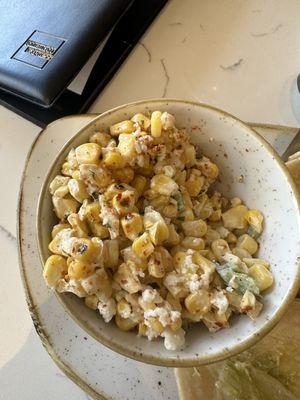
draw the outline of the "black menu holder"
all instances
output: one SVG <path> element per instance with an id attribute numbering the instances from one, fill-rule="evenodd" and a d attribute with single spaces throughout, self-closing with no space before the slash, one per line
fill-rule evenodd
<path id="1" fill-rule="evenodd" d="M 134 0 L 132 4 L 123 15 L 112 31 L 93 68 L 86 83 L 81 95 L 73 92 L 66 88 L 50 108 L 44 108 L 0 89 L 0 104 L 37 125 L 43 127 L 57 119 L 68 115 L 84 113 L 89 107 L 111 79 L 149 26 L 163 7 L 167 2 L 167 0 Z"/>

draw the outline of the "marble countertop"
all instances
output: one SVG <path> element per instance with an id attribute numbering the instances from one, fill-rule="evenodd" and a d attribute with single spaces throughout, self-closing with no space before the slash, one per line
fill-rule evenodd
<path id="1" fill-rule="evenodd" d="M 300 4 L 299 0 L 185 0 L 171 0 L 141 40 L 115 77 L 91 107 L 91 112 L 100 112 L 117 105 L 139 99 L 159 97 L 173 97 L 209 103 L 224 109 L 246 121 L 296 126 L 300 125 L 300 97 L 296 89 L 296 78 L 300 70 L 299 24 Z M 87 399 L 86 395 L 61 373 L 44 350 L 35 333 L 26 305 L 18 269 L 15 217 L 20 181 L 25 159 L 31 144 L 41 129 L 0 106 L 0 181 L 2 186 L 0 200 L 0 254 L 2 259 L 0 289 L 2 304 L 0 311 L 0 399 L 11 400 L 19 399 L 26 400 L 61 400 L 67 397 L 76 400 Z"/>

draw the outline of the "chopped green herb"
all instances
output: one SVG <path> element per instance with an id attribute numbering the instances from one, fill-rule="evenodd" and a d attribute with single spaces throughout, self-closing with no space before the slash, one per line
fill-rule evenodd
<path id="1" fill-rule="evenodd" d="M 248 235 L 255 239 L 257 239 L 260 235 L 260 233 L 255 230 L 252 226 L 249 226 L 248 231 L 247 230 Z"/>
<path id="2" fill-rule="evenodd" d="M 179 193 L 175 195 L 174 196 L 175 201 L 176 199 L 178 211 L 180 212 L 185 210 L 185 206 L 183 198 L 181 194 L 182 193 Z"/>
<path id="3" fill-rule="evenodd" d="M 221 265 L 215 262 L 217 272 L 227 285 L 231 286 L 231 283 L 234 282 L 235 286 L 234 288 L 241 293 L 244 294 L 247 290 L 251 292 L 255 295 L 259 295 L 259 289 L 256 284 L 253 278 L 244 273 L 239 272 L 235 272 L 232 267 L 227 264 Z"/>
<path id="4" fill-rule="evenodd" d="M 98 192 L 94 192 L 93 191 L 92 196 L 95 200 L 98 199 L 99 195 L 99 193 Z"/>

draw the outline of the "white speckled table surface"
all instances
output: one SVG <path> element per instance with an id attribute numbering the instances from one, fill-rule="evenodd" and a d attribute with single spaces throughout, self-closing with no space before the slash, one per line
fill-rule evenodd
<path id="1" fill-rule="evenodd" d="M 119 72 L 91 108 L 91 112 L 100 112 L 119 104 L 138 99 L 158 97 L 173 97 L 210 103 L 226 110 L 246 121 L 296 126 L 300 124 L 300 97 L 296 90 L 296 78 L 300 70 L 299 24 L 300 4 L 299 0 L 185 0 L 171 0 L 124 64 Z M 0 253 L 2 261 L 0 287 L 1 308 L 0 313 L 0 399 L 6 400 L 65 399 L 82 400 L 87 398 L 86 394 L 62 374 L 43 349 L 33 327 L 26 305 L 18 269 L 15 220 L 20 179 L 27 152 L 40 129 L 4 108 L 0 108 L 0 181 L 2 186 L 0 200 Z"/>

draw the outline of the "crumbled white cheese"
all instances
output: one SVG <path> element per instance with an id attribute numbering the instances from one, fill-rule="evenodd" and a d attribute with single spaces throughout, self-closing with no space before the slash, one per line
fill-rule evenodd
<path id="1" fill-rule="evenodd" d="M 116 303 L 114 299 L 112 297 L 105 302 L 103 302 L 100 300 L 98 304 L 98 309 L 105 322 L 108 323 L 113 317 L 116 313 Z"/>
<path id="2" fill-rule="evenodd" d="M 241 262 L 240 258 L 230 253 L 225 253 L 225 256 L 224 254 L 223 258 L 234 270 L 239 270 L 246 273 L 248 272 L 248 268 L 246 264 L 242 261 Z"/>
<path id="3" fill-rule="evenodd" d="M 161 116 L 161 120 L 162 126 L 164 130 L 173 129 L 175 126 L 175 117 L 167 112 L 163 112 Z"/>
<path id="4" fill-rule="evenodd" d="M 219 290 L 214 290 L 212 294 L 211 300 L 211 304 L 215 306 L 218 310 L 218 314 L 221 315 L 225 313 L 227 311 L 229 304 L 228 300 L 223 291 Z"/>
<path id="5" fill-rule="evenodd" d="M 150 288 L 146 288 L 142 293 L 142 297 L 143 301 L 148 302 L 153 302 L 157 304 L 162 302 L 163 299 L 162 299 L 157 290 L 149 287 Z"/>

